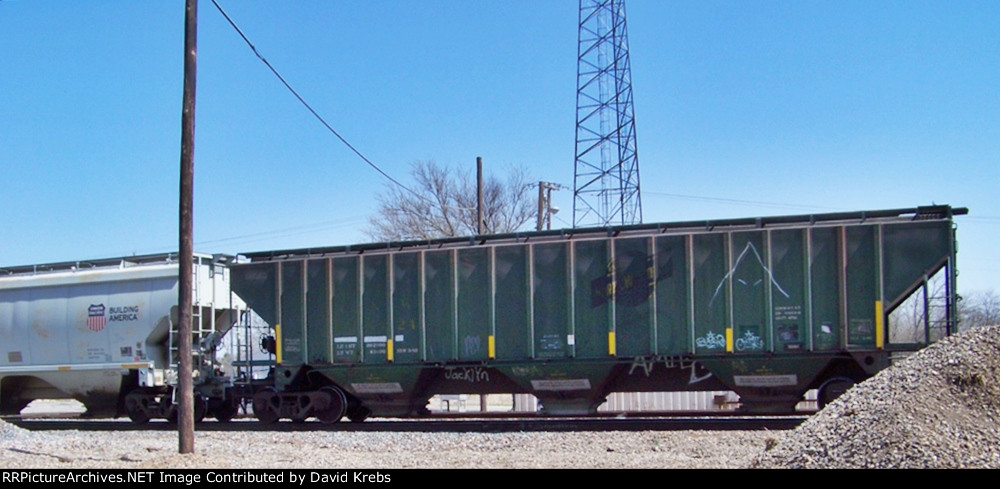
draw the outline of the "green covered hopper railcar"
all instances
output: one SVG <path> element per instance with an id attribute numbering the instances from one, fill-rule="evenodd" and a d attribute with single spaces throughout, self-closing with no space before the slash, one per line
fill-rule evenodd
<path id="1" fill-rule="evenodd" d="M 276 340 L 274 385 L 254 395 L 254 411 L 262 421 L 316 417 L 325 422 L 376 415 L 406 416 L 423 413 L 429 398 L 437 394 L 529 393 L 537 396 L 547 414 L 593 413 L 610 392 L 733 390 L 739 395 L 743 409 L 753 412 L 790 412 L 808 389 L 818 389 L 821 405 L 847 387 L 887 367 L 896 353 L 913 351 L 955 330 L 956 320 L 954 215 L 967 213 L 966 209 L 936 206 L 911 209 L 643 225 L 243 254 L 247 261 L 232 265 L 232 289 L 274 329 Z"/>

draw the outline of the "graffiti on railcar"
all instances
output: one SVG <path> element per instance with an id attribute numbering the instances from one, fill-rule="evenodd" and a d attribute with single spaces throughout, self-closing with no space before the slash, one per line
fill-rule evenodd
<path id="1" fill-rule="evenodd" d="M 725 348 L 726 344 L 725 338 L 723 334 L 714 333 L 710 330 L 705 336 L 696 339 L 696 346 L 700 348 L 712 349 Z"/>
<path id="2" fill-rule="evenodd" d="M 633 375 L 637 371 L 641 372 L 648 378 L 656 364 L 662 363 L 666 369 L 688 369 L 690 373 L 688 384 L 692 385 L 712 377 L 712 373 L 696 361 L 689 358 L 678 356 L 654 355 L 655 356 L 635 357 L 629 371 L 629 375 Z"/>
<path id="3" fill-rule="evenodd" d="M 490 382 L 490 378 L 488 370 L 481 367 L 449 367 L 444 369 L 444 375 L 446 380 L 453 380 L 464 381 L 469 383 Z"/>

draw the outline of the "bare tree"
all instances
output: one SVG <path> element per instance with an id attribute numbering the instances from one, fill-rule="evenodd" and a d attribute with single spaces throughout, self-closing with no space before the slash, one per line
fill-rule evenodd
<path id="1" fill-rule="evenodd" d="M 960 313 L 961 329 L 966 330 L 974 327 L 1000 325 L 1000 295 L 994 290 L 987 290 L 985 291 L 975 291 L 963 297 L 960 303 Z"/>
<path id="2" fill-rule="evenodd" d="M 369 218 L 369 227 L 365 232 L 375 241 L 417 240 L 472 235 L 477 234 L 477 192 L 475 179 L 466 172 L 456 172 L 433 161 L 418 161 L 411 166 L 411 174 L 414 181 L 409 190 L 391 184 L 387 185 L 385 194 L 379 197 L 379 207 L 377 213 Z M 525 171 L 520 168 L 509 171 L 506 181 L 502 181 L 490 175 L 484 179 L 484 234 L 497 234 L 517 231 L 535 217 L 536 208 Z"/>
<path id="3" fill-rule="evenodd" d="M 947 311 L 948 294 L 946 284 L 946 273 L 939 272 L 928 279 L 924 287 L 917 288 L 889 314 L 888 330 L 890 343 L 923 343 L 928 340 L 935 341 L 941 338 L 946 334 L 948 322 Z"/>

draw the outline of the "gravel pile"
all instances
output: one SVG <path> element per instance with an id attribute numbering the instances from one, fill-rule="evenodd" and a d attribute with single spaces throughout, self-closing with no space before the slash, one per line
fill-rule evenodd
<path id="1" fill-rule="evenodd" d="M 793 431 L 785 433 L 748 466 L 769 468 L 1000 468 L 1000 326 L 973 329 L 940 341 L 853 388 Z"/>

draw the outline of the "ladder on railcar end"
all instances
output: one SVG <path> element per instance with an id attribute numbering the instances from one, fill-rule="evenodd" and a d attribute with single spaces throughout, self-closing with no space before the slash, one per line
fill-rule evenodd
<path id="1" fill-rule="evenodd" d="M 236 398 L 240 408 L 246 414 L 251 413 L 249 406 L 255 393 L 261 388 L 269 385 L 269 378 L 273 375 L 274 357 L 267 349 L 267 338 L 274 338 L 268 334 L 270 327 L 264 322 L 249 307 L 239 311 L 235 323 L 226 338 L 226 351 L 231 355 L 236 354 L 229 361 L 232 392 Z"/>
<path id="2" fill-rule="evenodd" d="M 233 385 L 242 410 L 246 414 L 252 412 L 249 408 L 253 396 L 269 373 L 265 372 L 262 378 L 256 370 L 267 369 L 273 364 L 269 355 L 263 352 L 263 359 L 255 351 L 259 346 L 258 338 L 260 326 L 255 324 L 253 310 L 248 308 L 241 312 L 236 328 L 238 328 L 232 340 L 235 343 L 232 348 L 236 355 L 231 364 L 233 368 Z"/>
<path id="3" fill-rule="evenodd" d="M 191 322 L 192 350 L 192 369 L 196 376 L 200 372 L 206 351 L 203 345 L 203 341 L 215 331 L 214 319 L 214 300 L 209 300 L 205 303 L 202 299 L 200 281 L 198 276 L 203 264 L 203 258 L 195 255 L 192 270 L 192 303 Z M 168 339 L 169 343 L 169 369 L 176 375 L 179 370 L 180 353 L 179 342 L 180 335 L 179 326 L 179 321 L 172 321 Z M 207 322 L 205 314 L 206 307 L 209 311 Z M 196 377 L 195 384 L 200 384 L 200 380 Z M 211 291 L 214 299 L 214 285 Z M 214 276 L 210 273 L 210 279 L 214 280 Z M 209 358 L 209 362 L 214 362 L 214 358 Z"/>

